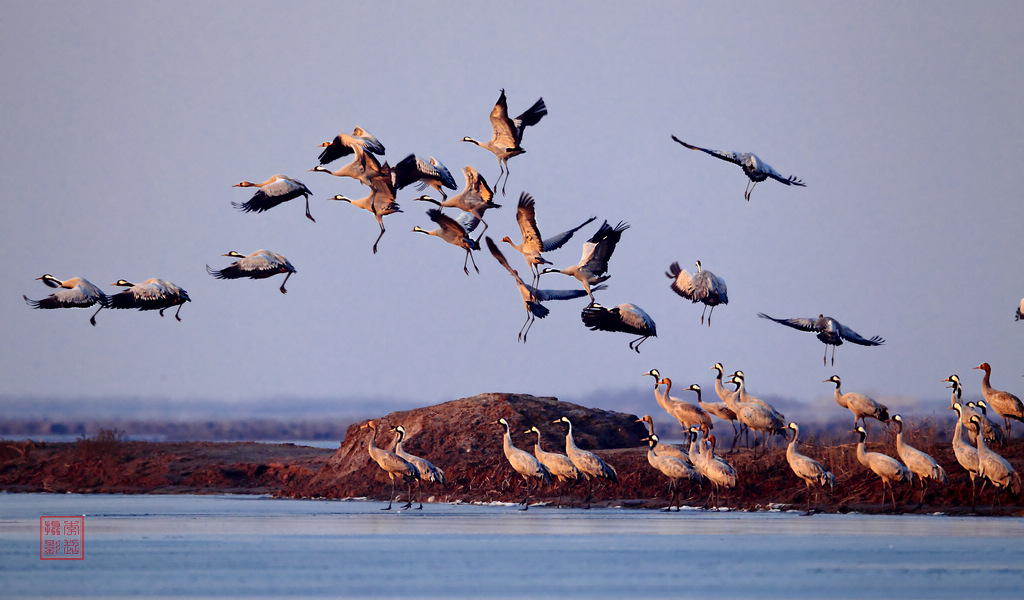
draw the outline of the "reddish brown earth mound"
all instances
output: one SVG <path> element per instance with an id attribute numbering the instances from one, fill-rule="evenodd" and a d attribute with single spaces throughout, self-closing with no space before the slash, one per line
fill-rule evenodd
<path id="1" fill-rule="evenodd" d="M 288 497 L 367 497 L 385 501 L 390 495 L 390 481 L 366 451 L 371 430 L 352 424 L 337 451 L 282 444 L 184 442 L 176 443 L 124 442 L 109 434 L 68 444 L 40 444 L 29 442 L 0 442 L 0 490 L 23 491 L 139 493 L 265 493 Z M 572 421 L 576 445 L 595 452 L 618 471 L 619 483 L 603 482 L 595 487 L 595 504 L 647 507 L 663 507 L 668 497 L 667 480 L 647 463 L 646 431 L 634 415 L 591 409 L 549 398 L 510 394 L 484 394 L 419 409 L 392 413 L 375 420 L 378 425 L 377 446 L 391 448 L 397 436 L 388 428 L 402 424 L 408 432 L 404 448 L 444 469 L 449 485 L 422 484 L 423 499 L 470 502 L 517 501 L 522 497 L 522 480 L 510 467 L 502 451 L 503 428 L 495 422 L 503 416 L 510 422 L 515 445 L 532 453 L 535 436 L 524 432 L 535 424 L 542 432 L 544 449 L 565 452 L 565 425 L 551 423 L 564 415 Z M 775 446 L 755 453 L 744 447 L 724 456 L 738 471 L 739 488 L 722 492 L 721 504 L 746 510 L 788 505 L 803 510 L 807 500 L 804 484 L 789 469 L 781 440 Z M 836 476 L 836 490 L 820 492 L 819 509 L 831 512 L 891 512 L 891 504 L 881 506 L 881 481 L 857 462 L 852 437 L 819 444 L 811 441 L 801 444 L 802 452 L 819 460 Z M 967 474 L 956 462 L 949 443 L 938 444 L 917 432 L 906 441 L 935 457 L 949 475 L 948 485 L 931 484 L 920 506 L 921 488 L 896 487 L 901 512 L 970 513 L 972 488 Z M 996 449 L 1020 471 L 1024 466 L 1024 442 L 1017 438 L 1007 447 Z M 869 444 L 869 449 L 895 455 L 891 433 L 872 423 L 872 439 L 885 438 L 886 442 Z M 710 489 L 683 483 L 683 496 L 690 505 L 705 506 Z M 1019 499 L 1002 495 L 996 514 L 1024 515 Z M 584 483 L 568 489 L 567 503 L 578 505 L 586 491 Z M 978 501 L 978 512 L 989 513 L 993 495 L 989 486 Z M 556 501 L 558 488 L 537 490 L 533 501 Z"/>

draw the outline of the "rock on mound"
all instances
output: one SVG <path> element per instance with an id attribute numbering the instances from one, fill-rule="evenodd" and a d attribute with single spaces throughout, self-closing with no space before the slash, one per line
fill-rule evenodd
<path id="1" fill-rule="evenodd" d="M 377 446 L 391 450 L 398 437 L 388 428 L 402 424 L 407 432 L 404 448 L 409 452 L 425 458 L 444 470 L 448 483 L 447 487 L 426 483 L 422 485 L 423 498 L 433 496 L 447 500 L 470 499 L 511 499 L 518 490 L 518 477 L 507 463 L 502 450 L 502 427 L 494 422 L 503 417 L 511 424 L 514 445 L 532 453 L 536 435 L 523 433 L 534 425 L 543 432 L 543 448 L 564 453 L 566 426 L 552 422 L 565 415 L 573 422 L 574 439 L 578 447 L 592 451 L 643 446 L 646 429 L 633 415 L 588 408 L 559 401 L 555 398 L 515 394 L 489 393 L 413 410 L 396 412 L 375 420 L 378 428 Z M 319 472 L 302 488 L 288 490 L 289 495 L 309 497 L 360 497 L 387 498 L 390 491 L 390 480 L 369 456 L 367 449 L 371 429 L 361 427 L 365 422 L 350 426 L 340 447 Z"/>

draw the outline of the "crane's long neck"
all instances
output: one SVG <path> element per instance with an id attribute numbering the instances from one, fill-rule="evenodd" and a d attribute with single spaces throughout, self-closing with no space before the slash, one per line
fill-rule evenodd
<path id="1" fill-rule="evenodd" d="M 571 422 L 567 422 L 568 429 L 566 436 L 566 443 L 567 453 L 570 449 L 572 450 L 576 450 L 578 449 L 574 441 L 572 430 L 572 426 Z"/>
<path id="2" fill-rule="evenodd" d="M 537 441 L 535 445 L 535 448 L 538 453 L 543 452 L 543 450 L 541 446 L 541 435 L 540 431 L 537 431 Z"/>
<path id="3" fill-rule="evenodd" d="M 722 401 L 726 401 L 726 397 L 732 393 L 724 386 L 723 381 L 723 371 L 716 369 L 717 374 L 715 380 L 715 387 L 716 393 Z"/>
<path id="4" fill-rule="evenodd" d="M 980 421 L 979 420 L 977 435 L 976 434 L 977 451 L 979 455 L 992 453 L 990 449 L 987 445 L 983 432 Z"/>
<path id="5" fill-rule="evenodd" d="M 990 384 L 990 370 L 986 369 L 985 368 L 982 383 L 982 387 L 983 395 L 987 396 L 994 391 Z"/>
<path id="6" fill-rule="evenodd" d="M 512 442 L 509 426 L 503 424 L 505 429 L 505 433 L 503 439 L 503 449 L 506 456 L 507 457 L 516 449 Z"/>
<path id="7" fill-rule="evenodd" d="M 671 404 L 669 393 L 671 388 L 671 382 L 668 380 L 663 380 L 665 383 L 665 389 L 663 393 L 660 388 L 661 383 L 660 381 L 656 386 L 655 390 L 657 403 L 665 410 L 670 410 Z"/>
<path id="8" fill-rule="evenodd" d="M 840 384 L 836 384 L 836 387 L 834 393 L 834 397 L 837 404 L 844 408 L 848 408 L 847 403 L 843 398 L 843 395 L 840 388 Z"/>
<path id="9" fill-rule="evenodd" d="M 859 462 L 863 465 L 868 466 L 868 458 L 866 448 L 866 441 L 865 437 L 861 434 L 860 440 L 857 445 L 856 452 L 857 457 Z"/>

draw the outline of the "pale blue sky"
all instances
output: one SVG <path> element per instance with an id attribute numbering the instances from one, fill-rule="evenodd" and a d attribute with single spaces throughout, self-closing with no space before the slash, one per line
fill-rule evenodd
<path id="1" fill-rule="evenodd" d="M 241 415 L 250 404 L 308 400 L 380 399 L 382 411 L 496 391 L 551 395 L 596 406 L 603 393 L 653 395 L 643 373 L 654 367 L 684 386 L 710 383 L 712 363 L 745 370 L 750 392 L 812 403 L 831 396 L 830 374 L 841 374 L 846 390 L 943 404 L 948 396 L 938 380 L 956 371 L 977 396 L 982 360 L 993 364 L 995 385 L 1021 394 L 1023 326 L 1011 317 L 1024 291 L 1018 152 L 1024 132 L 1021 34 L 1024 9 L 1019 3 L 786 3 L 755 8 L 739 3 L 491 3 L 154 3 L 1 2 L 0 126 L 5 199 L 0 205 L 0 318 L 6 338 L 0 398 L 30 397 L 41 414 L 56 400 L 128 398 L 132 407 L 225 407 Z M 431 225 L 413 187 L 398 194 L 405 213 L 389 216 L 377 256 L 369 251 L 378 229 L 370 213 L 326 198 L 367 194 L 358 182 L 312 172 L 321 142 L 359 125 L 383 141 L 392 164 L 410 152 L 439 158 L 456 174 L 468 163 L 493 182 L 499 173 L 493 155 L 458 139 L 490 137 L 488 114 L 502 87 L 514 115 L 543 95 L 550 114 L 524 135 L 527 153 L 514 159 L 504 208 L 488 214 L 491 236 L 517 235 L 514 206 L 521 190 L 535 195 L 541 232 L 558 232 L 589 217 L 631 223 L 611 261 L 609 288 L 597 296 L 604 305 L 638 303 L 657 321 L 659 336 L 631 353 L 627 335 L 588 331 L 579 320 L 585 300 L 552 304 L 549 318 L 535 323 L 526 346 L 515 340 L 525 315 L 513 281 L 485 251 L 475 255 L 482 274 L 465 277 L 460 250 L 409 230 Z M 42 298 L 50 291 L 34 278 L 83 276 L 112 293 L 116 279 L 168 278 L 191 293 L 180 323 L 153 313 L 102 311 L 94 329 L 85 310 L 32 311 L 20 297 Z M 700 308 L 671 293 L 664 272 L 673 260 L 689 269 L 697 258 L 729 284 L 730 304 L 716 309 L 712 328 L 700 327 Z M 865 336 L 882 335 L 885 347 L 838 347 L 835 367 L 821 367 L 824 346 L 812 336 L 756 318 L 758 311 L 779 317 L 833 316 Z M 217 281 L 204 271 L 230 264 L 221 254 L 262 248 L 285 254 L 299 270 L 282 296 L 275 281 Z M 230 186 L 241 180 L 261 181 L 278 172 L 302 179 L 313 192 L 311 224 L 296 201 L 262 214 L 242 214 L 230 207 L 252 194 Z M 760 183 L 747 203 L 741 169 L 672 143 L 670 134 L 709 148 L 754 152 L 779 171 L 803 178 L 806 189 Z M 559 267 L 575 263 L 595 223 L 549 259 Z M 546 287 L 573 287 L 574 279 L 551 275 Z M 506 254 L 525 273 L 520 256 Z"/>

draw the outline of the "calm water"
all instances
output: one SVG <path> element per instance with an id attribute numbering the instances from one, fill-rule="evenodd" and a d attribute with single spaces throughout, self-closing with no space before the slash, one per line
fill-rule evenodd
<path id="1" fill-rule="evenodd" d="M 1020 598 L 1024 584 L 1024 519 L 904 516 L 815 515 L 689 511 L 678 513 L 617 509 L 574 510 L 535 507 L 524 513 L 507 506 L 429 505 L 422 511 L 382 512 L 379 502 L 282 500 L 248 496 L 157 496 L 0 494 L 0 594 L 4 597 L 312 597 L 665 598 L 695 597 L 878 598 Z M 85 561 L 39 561 L 39 516 L 85 515 Z"/>

